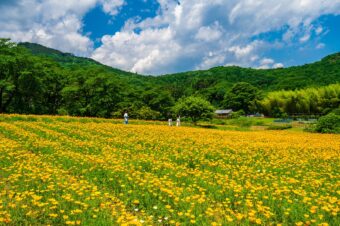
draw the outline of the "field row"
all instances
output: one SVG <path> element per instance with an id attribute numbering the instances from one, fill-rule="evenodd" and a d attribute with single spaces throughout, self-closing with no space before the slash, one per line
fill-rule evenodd
<path id="1" fill-rule="evenodd" d="M 340 136 L 287 132 L 271 132 L 267 131 L 255 132 L 220 131 L 189 128 L 170 128 L 166 126 L 148 125 L 116 125 L 106 122 L 87 122 L 35 121 L 0 122 L 0 221 L 14 225 L 23 224 L 44 224 L 95 225 L 130 224 L 162 225 L 166 224 L 181 225 L 195 224 L 200 225 L 268 224 L 299 225 L 310 224 L 339 225 L 340 184 L 339 179 Z"/>

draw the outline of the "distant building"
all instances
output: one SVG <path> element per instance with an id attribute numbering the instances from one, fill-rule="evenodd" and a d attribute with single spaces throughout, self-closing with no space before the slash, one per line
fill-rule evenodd
<path id="1" fill-rule="evenodd" d="M 217 117 L 227 117 L 231 116 L 231 115 L 233 111 L 232 109 L 227 109 L 225 110 L 216 110 L 215 113 Z"/>

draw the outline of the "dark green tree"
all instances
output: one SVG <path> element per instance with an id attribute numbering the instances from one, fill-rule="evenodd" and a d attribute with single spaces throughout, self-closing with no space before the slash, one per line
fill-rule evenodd
<path id="1" fill-rule="evenodd" d="M 148 106 L 153 110 L 159 112 L 163 118 L 166 118 L 167 114 L 171 111 L 171 109 L 174 105 L 174 100 L 170 93 L 166 90 L 162 89 L 158 88 L 154 88 L 144 91 L 142 94 L 142 99 L 147 106 Z"/>
<path id="2" fill-rule="evenodd" d="M 206 100 L 200 97 L 191 96 L 189 97 L 180 99 L 173 108 L 173 112 L 177 115 L 178 115 L 190 118 L 194 124 L 197 124 L 198 120 L 203 119 L 207 119 L 212 118 L 214 109 L 212 105 Z"/>
<path id="3" fill-rule="evenodd" d="M 248 83 L 244 82 L 241 82 L 234 84 L 229 92 L 227 93 L 223 102 L 223 107 L 232 109 L 235 111 L 243 110 L 246 114 L 248 114 L 254 111 L 256 111 L 256 101 L 260 99 L 260 94 L 258 89 L 252 85 Z"/>
<path id="4" fill-rule="evenodd" d="M 326 115 L 321 117 L 320 117 L 316 125 L 315 131 L 317 132 L 324 133 L 340 133 L 340 115 L 338 115 L 334 113 L 330 113 Z"/>
<path id="5" fill-rule="evenodd" d="M 18 50 L 15 44 L 9 41 L 9 39 L 0 39 L 0 113 L 6 112 L 8 107 L 11 103 L 15 96 L 17 89 L 17 83 L 19 75 L 18 69 L 21 69 L 16 67 L 18 54 Z"/>
<path id="6" fill-rule="evenodd" d="M 44 84 L 42 81 L 46 75 L 44 72 L 45 64 L 44 60 L 34 56 L 25 49 L 11 42 L 7 39 L 0 39 L 0 112 L 32 113 L 38 114 L 41 113 L 48 113 L 43 102 L 44 90 Z"/>
<path id="7" fill-rule="evenodd" d="M 62 91 L 62 95 L 65 102 L 65 108 L 71 115 L 92 116 L 106 117 L 110 117 L 116 106 L 121 100 L 122 84 L 113 77 L 108 74 L 99 71 L 93 70 L 79 71 L 72 79 L 69 84 L 64 87 Z"/>

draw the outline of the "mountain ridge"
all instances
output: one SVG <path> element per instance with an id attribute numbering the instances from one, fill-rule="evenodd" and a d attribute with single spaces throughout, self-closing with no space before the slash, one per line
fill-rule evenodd
<path id="1" fill-rule="evenodd" d="M 59 56 L 60 57 L 65 57 L 69 59 L 71 58 L 76 59 L 82 59 L 77 61 L 77 60 L 73 61 L 74 63 L 78 63 L 82 61 L 85 62 L 90 62 L 94 64 L 103 66 L 123 73 L 136 74 L 132 72 L 126 71 L 122 69 L 112 67 L 99 62 L 91 58 L 85 57 L 75 56 L 74 54 L 60 51 L 55 49 L 44 46 L 40 44 L 27 42 L 22 42 L 17 45 L 22 46 L 31 51 L 32 54 L 37 55 L 49 57 L 60 63 L 68 62 L 66 61 L 60 60 Z M 302 65 L 297 65 L 288 67 L 280 68 L 276 68 L 262 69 L 247 67 L 243 67 L 235 65 L 231 66 L 216 66 L 208 69 L 198 70 L 192 70 L 175 73 L 163 74 L 155 76 L 156 75 L 139 74 L 137 75 L 146 76 L 153 76 L 155 77 L 168 76 L 180 74 L 186 74 L 192 72 L 204 72 L 212 70 L 224 68 L 224 69 L 229 68 L 234 68 L 247 69 L 265 71 L 281 70 L 293 68 L 302 67 L 307 65 L 311 65 L 320 62 L 327 61 L 331 61 L 335 62 L 340 61 L 340 52 L 337 52 L 326 56 L 317 61 L 311 63 L 307 63 Z"/>
<path id="2" fill-rule="evenodd" d="M 332 54 L 314 63 L 286 68 L 262 70 L 232 66 L 226 67 L 220 66 L 205 70 L 184 72 L 159 76 L 147 76 L 124 71 L 107 66 L 88 58 L 77 57 L 73 55 L 32 43 L 26 43 L 16 44 L 7 39 L 0 39 L 0 73 L 2 77 L 0 81 L 0 112 L 17 113 L 52 114 L 65 114 L 81 116 L 98 116 L 102 117 L 121 116 L 122 112 L 128 109 L 131 114 L 149 116 L 165 119 L 171 112 L 172 107 L 183 98 L 191 96 L 200 97 L 207 100 L 217 108 L 229 107 L 228 96 L 234 87 L 249 87 L 248 91 L 256 89 L 258 99 L 264 98 L 274 91 L 287 90 L 299 90 L 312 87 L 316 88 L 336 83 L 340 84 L 340 53 Z M 323 109 L 334 108 L 338 97 L 321 107 Z M 320 113 L 320 109 L 314 112 Z M 245 90 L 240 88 L 241 92 Z M 334 88 L 326 88 L 330 90 Z"/>

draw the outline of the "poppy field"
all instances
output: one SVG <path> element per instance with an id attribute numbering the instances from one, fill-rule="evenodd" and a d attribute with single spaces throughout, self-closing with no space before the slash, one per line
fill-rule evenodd
<path id="1" fill-rule="evenodd" d="M 110 120 L 89 120 L 78 118 L 70 120 L 66 117 L 36 116 L 19 117 L 7 115 L 0 120 L 0 225 L 255 225 L 340 225 L 340 135 L 307 133 L 290 131 L 224 131 L 186 127 L 170 127 L 163 125 L 127 125 Z"/>

